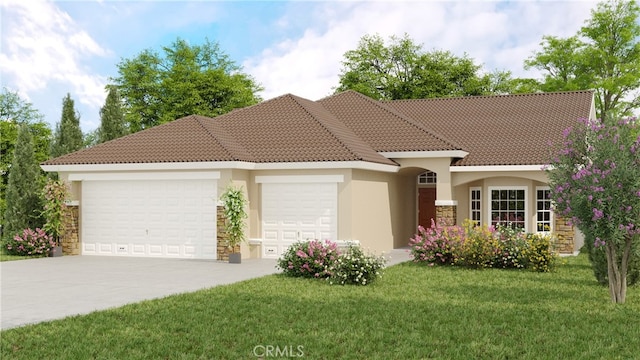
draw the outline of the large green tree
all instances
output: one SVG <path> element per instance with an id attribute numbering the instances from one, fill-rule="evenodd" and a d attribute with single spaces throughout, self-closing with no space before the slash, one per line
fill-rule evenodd
<path id="1" fill-rule="evenodd" d="M 43 179 L 35 153 L 33 138 L 29 127 L 25 124 L 20 124 L 17 139 L 12 159 L 11 169 L 6 192 L 6 208 L 4 216 L 3 233 L 5 237 L 11 237 L 26 228 L 33 228 L 42 227 L 44 223 L 41 213 L 43 208 L 42 189 L 44 184 Z"/>
<path id="2" fill-rule="evenodd" d="M 460 58 L 449 51 L 435 50 L 427 53 L 406 34 L 402 37 L 391 36 L 387 45 L 380 35 L 366 35 L 361 38 L 357 49 L 348 51 L 344 54 L 343 67 L 340 76 L 340 83 L 335 92 L 354 90 L 373 98 L 390 100 L 395 99 L 442 97 L 508 93 L 514 90 L 510 72 L 496 71 L 486 73 L 466 54 Z"/>
<path id="3" fill-rule="evenodd" d="M 108 86 L 108 94 L 104 105 L 100 110 L 101 125 L 98 131 L 98 143 L 102 143 L 111 140 L 124 136 L 127 132 L 124 119 L 124 113 L 123 113 L 121 100 L 117 88 L 114 86 Z"/>
<path id="4" fill-rule="evenodd" d="M 84 146 L 84 141 L 82 132 L 80 126 L 80 117 L 75 109 L 73 100 L 68 93 L 63 99 L 63 104 L 61 120 L 56 126 L 53 141 L 51 145 L 51 157 L 57 157 L 82 149 Z"/>
<path id="5" fill-rule="evenodd" d="M 117 65 L 119 76 L 112 79 L 124 101 L 125 119 L 130 132 L 135 132 L 191 114 L 197 114 L 207 116 L 216 116 L 238 108 L 254 104 L 262 100 L 256 95 L 261 88 L 252 77 L 241 72 L 241 68 L 220 49 L 218 44 L 207 40 L 201 45 L 191 45 L 185 40 L 179 38 L 169 46 L 162 48 L 162 55 L 148 48 L 133 58 L 123 60 Z"/>
<path id="6" fill-rule="evenodd" d="M 541 86 L 542 91 L 554 91 L 584 89 L 595 89 L 596 111 L 599 118 L 617 118 L 628 115 L 640 105 L 640 95 L 637 91 L 640 87 L 640 25 L 638 21 L 640 10 L 635 1 L 614 0 L 599 3 L 583 26 L 576 35 L 566 38 L 547 36 L 543 37 L 541 48 L 525 61 L 525 68 L 535 68 L 543 71 Z"/>
<path id="7" fill-rule="evenodd" d="M 35 157 L 37 162 L 43 162 L 49 158 L 49 147 L 51 134 L 51 130 L 48 124 L 44 122 L 43 115 L 28 102 L 20 98 L 18 94 L 5 88 L 3 88 L 0 94 L 0 206 L 0 224 L 5 223 L 3 221 L 6 208 L 6 193 L 14 150 L 17 140 L 19 125 L 24 124 L 29 128 L 34 141 Z"/>

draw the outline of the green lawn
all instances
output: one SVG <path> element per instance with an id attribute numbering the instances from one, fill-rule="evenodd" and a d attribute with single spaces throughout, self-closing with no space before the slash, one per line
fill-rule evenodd
<path id="1" fill-rule="evenodd" d="M 610 304 L 607 289 L 596 284 L 586 258 L 582 256 L 571 258 L 554 273 L 495 270 L 471 270 L 456 268 L 428 267 L 407 263 L 388 268 L 383 279 L 367 287 L 330 286 L 326 282 L 290 278 L 274 275 L 230 285 L 61 320 L 1 332 L 1 359 L 250 359 L 295 356 L 308 359 L 630 359 L 640 357 L 640 287 L 630 288 L 625 306 Z M 273 352 L 266 353 L 267 346 L 273 346 Z"/>
<path id="2" fill-rule="evenodd" d="M 0 262 L 5 261 L 9 261 L 26 259 L 33 258 L 33 257 L 26 256 L 12 255 L 7 254 L 7 253 L 6 249 L 2 246 L 0 246 Z"/>

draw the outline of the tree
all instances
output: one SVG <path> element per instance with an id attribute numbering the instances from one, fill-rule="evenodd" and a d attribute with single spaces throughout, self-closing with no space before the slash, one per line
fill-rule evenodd
<path id="1" fill-rule="evenodd" d="M 572 128 L 565 131 L 563 143 L 551 162 L 548 172 L 551 196 L 559 213 L 572 218 L 573 222 L 585 234 L 587 239 L 593 239 L 596 250 L 603 251 L 606 258 L 609 288 L 612 302 L 625 303 L 630 258 L 634 256 L 633 252 L 638 248 L 640 239 L 640 123 L 631 118 L 616 122 L 609 120 L 601 121 L 583 119 Z"/>
<path id="2" fill-rule="evenodd" d="M 63 106 L 61 120 L 56 127 L 53 141 L 51 147 L 51 157 L 57 157 L 82 149 L 84 145 L 83 135 L 80 126 L 80 117 L 74 107 L 74 102 L 71 98 L 69 93 L 63 99 Z"/>
<path id="3" fill-rule="evenodd" d="M 42 227 L 44 223 L 41 214 L 43 206 L 43 201 L 41 195 L 43 183 L 41 173 L 35 154 L 33 139 L 29 127 L 25 124 L 20 124 L 19 129 L 6 191 L 6 199 L 7 207 L 5 211 L 3 233 L 7 237 L 12 237 L 16 234 L 24 229 L 29 228 L 33 229 Z"/>
<path id="4" fill-rule="evenodd" d="M 123 113 L 121 100 L 117 88 L 114 86 L 108 86 L 108 94 L 104 105 L 100 110 L 101 125 L 98 132 L 98 143 L 101 143 L 121 137 L 127 133 L 124 121 L 124 113 Z"/>
<path id="5" fill-rule="evenodd" d="M 240 67 L 221 51 L 217 43 L 212 43 L 207 39 L 203 45 L 191 45 L 179 38 L 168 47 L 163 47 L 163 56 L 149 49 L 143 51 L 132 59 L 126 59 L 117 64 L 119 76 L 112 79 L 124 101 L 125 122 L 132 133 L 185 116 L 193 114 L 208 116 L 216 116 L 238 108 L 254 104 L 262 100 L 255 94 L 263 89 L 249 75 L 242 73 Z"/>
<path id="6" fill-rule="evenodd" d="M 379 35 L 366 35 L 361 38 L 357 49 L 348 51 L 344 55 L 343 68 L 340 75 L 340 83 L 335 92 L 354 90 L 373 98 L 386 100 L 416 98 L 442 97 L 509 93 L 512 89 L 511 76 L 509 72 L 497 71 L 481 74 L 483 68 L 466 55 L 458 57 L 448 51 L 435 50 L 431 52 L 424 52 L 421 45 L 417 45 L 406 33 L 402 38 L 391 36 L 388 46 Z"/>
<path id="7" fill-rule="evenodd" d="M 614 118 L 631 115 L 631 110 L 640 106 L 640 94 L 636 93 L 640 85 L 640 26 L 638 19 L 640 9 L 635 1 L 616 0 L 601 2 L 591 13 L 591 17 L 574 37 L 564 38 L 545 36 L 541 43 L 542 49 L 525 61 L 525 68 L 535 68 L 545 72 L 540 86 L 543 91 L 551 91 L 595 89 L 597 117 L 601 119 Z"/>
<path id="8" fill-rule="evenodd" d="M 19 126 L 22 124 L 26 125 L 30 130 L 34 140 L 36 162 L 41 162 L 46 161 L 49 157 L 49 148 L 51 133 L 49 126 L 43 120 L 43 115 L 37 110 L 33 108 L 32 104 L 22 100 L 18 94 L 4 87 L 0 95 L 0 207 L 0 224 L 4 223 L 4 216 L 6 208 L 6 198 L 5 194 L 8 183 L 13 155 L 18 133 Z"/>

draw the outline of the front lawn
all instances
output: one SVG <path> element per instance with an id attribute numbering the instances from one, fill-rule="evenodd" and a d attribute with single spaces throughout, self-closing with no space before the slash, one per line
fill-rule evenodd
<path id="1" fill-rule="evenodd" d="M 5 261 L 9 261 L 26 259 L 33 258 L 28 256 L 12 255 L 8 254 L 6 248 L 3 247 L 5 246 L 0 246 L 0 262 Z"/>
<path id="2" fill-rule="evenodd" d="M 607 289 L 596 284 L 586 257 L 582 256 L 571 258 L 554 273 L 540 273 L 491 269 L 478 271 L 451 267 L 429 267 L 408 263 L 390 267 L 380 281 L 365 287 L 330 286 L 326 282 L 291 278 L 275 275 L 206 290 L 21 328 L 1 332 L 1 358 L 46 359 L 244 359 L 297 357 L 315 359 L 626 359 L 637 358 L 640 347 L 640 287 L 630 288 L 625 306 L 611 304 Z"/>

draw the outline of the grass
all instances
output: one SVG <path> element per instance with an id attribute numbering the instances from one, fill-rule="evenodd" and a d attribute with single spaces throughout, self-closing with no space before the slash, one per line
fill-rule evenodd
<path id="1" fill-rule="evenodd" d="M 407 263 L 388 268 L 383 279 L 367 287 L 331 286 L 322 281 L 287 278 L 281 275 L 274 275 L 230 285 L 131 305 L 81 316 L 3 331 L 0 335 L 1 359 L 254 359 L 278 355 L 274 350 L 270 355 L 265 352 L 266 346 L 273 346 L 281 357 L 299 357 L 315 359 L 636 359 L 640 348 L 640 287 L 630 287 L 626 304 L 621 306 L 610 303 L 607 289 L 596 284 L 586 257 L 571 258 L 554 273 L 496 270 L 472 270 L 448 267 L 428 267 Z"/>
<path id="2" fill-rule="evenodd" d="M 4 246 L 0 246 L 0 262 L 6 261 L 10 261 L 28 259 L 33 258 L 35 257 L 29 256 L 11 255 L 7 253 L 6 247 L 5 249 Z"/>

